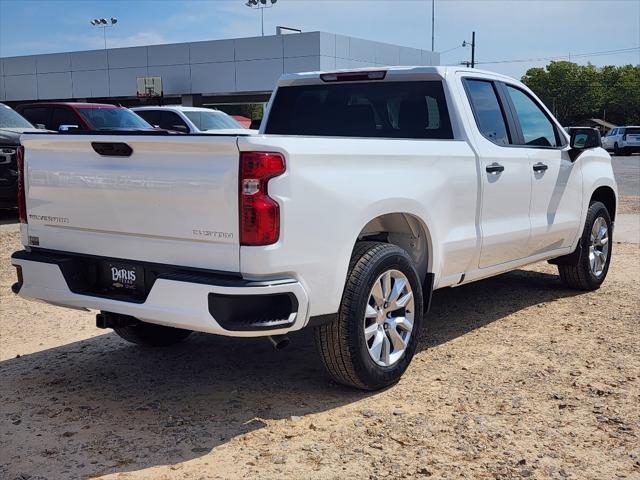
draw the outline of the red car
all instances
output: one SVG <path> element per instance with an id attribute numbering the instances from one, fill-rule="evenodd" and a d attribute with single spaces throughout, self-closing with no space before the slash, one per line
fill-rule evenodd
<path id="1" fill-rule="evenodd" d="M 36 126 L 49 130 L 58 131 L 136 130 L 156 130 L 153 126 L 127 108 L 108 104 L 89 103 L 57 102 L 24 104 L 18 106 L 14 109 Z"/>

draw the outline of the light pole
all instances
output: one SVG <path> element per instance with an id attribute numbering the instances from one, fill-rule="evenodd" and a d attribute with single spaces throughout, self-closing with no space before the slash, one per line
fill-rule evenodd
<path id="1" fill-rule="evenodd" d="M 273 7 L 278 0 L 248 0 L 244 5 L 253 9 L 259 9 L 261 12 L 261 33 L 264 37 L 264 9 Z"/>
<path id="2" fill-rule="evenodd" d="M 95 27 L 101 28 L 103 29 L 104 47 L 105 51 L 107 49 L 106 32 L 106 28 L 114 26 L 118 21 L 116 17 L 112 17 L 108 20 L 104 18 L 90 20 L 90 24 Z"/>
<path id="3" fill-rule="evenodd" d="M 435 19 L 435 0 L 432 0 L 431 22 L 431 46 L 432 52 L 435 50 L 434 45 L 435 33 L 434 29 Z"/>
<path id="4" fill-rule="evenodd" d="M 462 46 L 462 47 L 471 46 L 471 60 L 470 64 L 471 68 L 475 68 L 475 48 L 476 44 L 475 37 L 475 31 L 473 31 L 472 34 L 472 40 L 471 42 L 463 41 Z M 463 64 L 467 63 L 467 66 L 469 66 L 469 62 L 460 62 Z"/>

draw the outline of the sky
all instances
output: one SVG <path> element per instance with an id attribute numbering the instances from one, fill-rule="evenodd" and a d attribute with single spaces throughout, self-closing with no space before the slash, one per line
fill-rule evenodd
<path id="1" fill-rule="evenodd" d="M 470 48 L 460 46 L 464 40 L 471 41 L 471 31 L 476 30 L 476 58 L 480 67 L 519 78 L 531 67 L 547 65 L 549 57 L 599 65 L 640 64 L 640 0 L 435 0 L 435 50 L 442 52 L 441 65 L 456 64 L 470 59 Z M 117 25 L 107 30 L 108 47 L 114 47 L 218 39 L 260 35 L 260 13 L 245 6 L 244 0 L 0 0 L 0 57 L 104 48 L 102 31 L 90 25 L 89 20 L 96 17 L 118 17 Z M 318 30 L 424 49 L 431 48 L 431 0 L 278 0 L 274 7 L 264 12 L 266 34 L 274 34 L 276 25 L 290 26 L 307 31 Z"/>

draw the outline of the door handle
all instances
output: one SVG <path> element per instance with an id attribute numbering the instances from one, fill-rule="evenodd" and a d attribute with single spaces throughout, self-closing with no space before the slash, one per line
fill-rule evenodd
<path id="1" fill-rule="evenodd" d="M 539 162 L 535 164 L 534 163 L 533 168 L 534 172 L 542 172 L 547 170 L 548 169 L 548 165 Z"/>
<path id="2" fill-rule="evenodd" d="M 496 174 L 500 173 L 504 171 L 504 166 L 501 165 L 495 162 L 491 164 L 486 166 L 486 171 L 487 173 Z"/>

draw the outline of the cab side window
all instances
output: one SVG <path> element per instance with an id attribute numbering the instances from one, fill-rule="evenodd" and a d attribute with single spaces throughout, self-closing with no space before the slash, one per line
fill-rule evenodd
<path id="1" fill-rule="evenodd" d="M 512 103 L 524 137 L 524 144 L 528 146 L 553 147 L 559 146 L 559 141 L 556 130 L 554 125 L 537 103 L 523 91 L 507 84 L 506 88 Z"/>
<path id="2" fill-rule="evenodd" d="M 156 110 L 143 110 L 134 112 L 145 120 L 150 124 L 155 127 L 160 125 L 160 111 Z"/>
<path id="3" fill-rule="evenodd" d="M 35 126 L 40 125 L 44 125 L 45 128 L 50 129 L 50 125 L 49 118 L 50 111 L 49 107 L 26 107 L 18 112 L 23 116 L 31 123 Z"/>
<path id="4" fill-rule="evenodd" d="M 75 113 L 68 109 L 64 108 L 54 108 L 52 116 L 51 124 L 50 129 L 55 131 L 59 130 L 61 125 L 74 125 L 78 127 L 78 129 L 82 129 L 82 125 L 80 121 L 76 116 Z"/>
<path id="5" fill-rule="evenodd" d="M 464 83 L 472 108 L 477 125 L 482 135 L 494 143 L 501 145 L 509 145 L 511 141 L 507 127 L 507 122 L 494 85 L 492 81 L 466 79 Z"/>
<path id="6" fill-rule="evenodd" d="M 160 128 L 187 133 L 190 131 L 187 125 L 180 116 L 173 112 L 167 111 L 161 111 L 160 120 Z"/>

